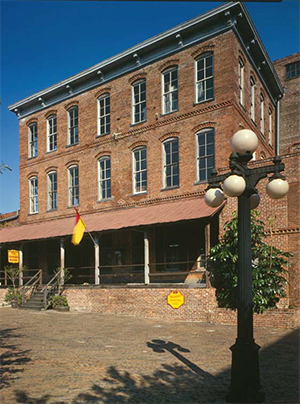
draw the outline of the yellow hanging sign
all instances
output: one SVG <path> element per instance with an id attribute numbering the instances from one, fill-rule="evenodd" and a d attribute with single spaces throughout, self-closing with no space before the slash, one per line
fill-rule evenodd
<path id="1" fill-rule="evenodd" d="M 184 303 L 184 296 L 178 291 L 173 291 L 168 295 L 167 300 L 168 304 L 173 308 L 176 309 L 180 308 Z"/>
<path id="2" fill-rule="evenodd" d="M 8 250 L 8 262 L 11 263 L 19 263 L 19 251 L 15 250 Z"/>

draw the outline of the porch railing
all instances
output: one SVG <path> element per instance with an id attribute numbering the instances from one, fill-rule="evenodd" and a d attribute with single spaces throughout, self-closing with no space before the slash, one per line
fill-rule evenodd
<path id="1" fill-rule="evenodd" d="M 0 270 L 0 284 L 4 286 L 11 286 L 12 284 L 12 283 L 7 276 L 6 271 L 2 270 Z M 27 269 L 23 270 L 23 284 L 24 282 L 24 281 L 29 280 L 33 277 L 36 272 L 40 270 L 41 269 Z M 16 282 L 17 285 L 19 285 L 19 279 L 17 279 Z"/>
<path id="2" fill-rule="evenodd" d="M 48 297 L 52 295 L 56 292 L 60 292 L 59 291 L 61 284 L 61 278 L 63 270 L 62 268 L 61 270 L 57 272 L 51 280 L 43 287 L 42 292 L 44 295 L 43 299 L 44 303 L 44 308 L 46 309 L 48 305 Z"/>
<path id="3" fill-rule="evenodd" d="M 42 270 L 38 270 L 35 275 L 30 278 L 26 284 L 20 287 L 20 291 L 22 294 L 22 306 L 25 302 L 26 296 L 26 290 L 31 290 L 30 295 L 36 289 L 37 285 L 42 285 Z"/>

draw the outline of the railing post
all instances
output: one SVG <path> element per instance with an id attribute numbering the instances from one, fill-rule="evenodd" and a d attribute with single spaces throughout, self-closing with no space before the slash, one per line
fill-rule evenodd
<path id="1" fill-rule="evenodd" d="M 4 283 L 6 287 L 7 285 L 7 274 L 5 270 L 4 272 Z"/>
<path id="2" fill-rule="evenodd" d="M 42 270 L 39 270 L 39 284 L 42 285 Z"/>
<path id="3" fill-rule="evenodd" d="M 62 269 L 60 275 L 60 281 L 59 281 L 62 286 L 64 283 L 64 277 L 65 259 L 65 251 L 64 240 L 62 237 L 60 240 L 60 268 Z"/>

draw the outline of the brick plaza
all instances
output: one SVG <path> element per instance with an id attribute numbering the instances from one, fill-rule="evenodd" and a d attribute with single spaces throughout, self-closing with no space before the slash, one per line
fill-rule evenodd
<path id="1" fill-rule="evenodd" d="M 60 313 L 53 311 L 37 312 L 7 308 L 1 308 L 1 356 L 2 360 L 1 383 L 2 391 L 0 397 L 2 404 L 68 404 L 115 403 L 223 403 L 230 381 L 231 352 L 228 348 L 235 342 L 236 326 L 185 322 L 170 322 L 166 320 L 146 319 L 136 317 L 94 313 Z M 260 361 L 262 390 L 266 393 L 266 403 L 299 403 L 299 330 L 283 330 L 257 327 L 255 331 L 256 342 L 261 346 Z"/>

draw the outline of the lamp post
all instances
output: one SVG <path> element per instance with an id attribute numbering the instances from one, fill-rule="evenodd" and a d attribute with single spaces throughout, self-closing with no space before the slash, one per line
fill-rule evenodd
<path id="1" fill-rule="evenodd" d="M 239 403 L 262 403 L 265 395 L 260 391 L 259 360 L 258 352 L 260 348 L 254 341 L 253 330 L 252 269 L 251 246 L 251 232 L 250 211 L 258 206 L 260 198 L 255 187 L 260 180 L 271 174 L 266 190 L 268 195 L 274 199 L 279 199 L 287 194 L 289 186 L 280 172 L 284 171 L 284 166 L 281 162 L 281 158 L 277 155 L 273 160 L 273 165 L 250 169 L 247 164 L 252 158 L 252 153 L 257 149 L 258 141 L 255 133 L 246 129 L 237 132 L 231 139 L 230 172 L 223 175 L 217 175 L 217 170 L 212 170 L 211 176 L 208 180 L 209 185 L 206 191 L 205 200 L 208 206 L 217 207 L 222 203 L 226 195 L 232 197 L 238 197 L 238 304 L 237 327 L 237 336 L 235 344 L 230 348 L 232 352 L 231 384 L 229 392 L 226 397 L 226 402 Z M 223 192 L 221 186 L 221 182 L 223 186 Z"/>

